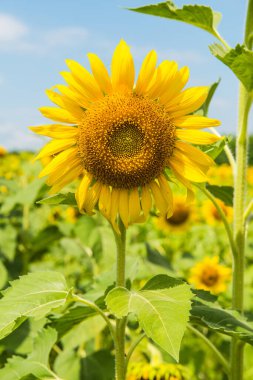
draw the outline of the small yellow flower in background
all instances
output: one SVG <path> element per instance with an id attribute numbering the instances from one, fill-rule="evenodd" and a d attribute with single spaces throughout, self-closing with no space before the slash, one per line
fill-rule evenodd
<path id="1" fill-rule="evenodd" d="M 197 287 L 195 288 L 207 290 L 215 294 L 217 294 L 225 291 L 227 287 L 227 284 L 231 277 L 231 269 L 219 264 L 219 259 L 217 255 L 213 257 L 207 257 L 202 261 L 198 263 L 191 269 L 190 273 L 189 282 Z"/>
<path id="2" fill-rule="evenodd" d="M 2 146 L 0 146 L 0 157 L 5 156 L 7 154 L 7 150 Z"/>
<path id="3" fill-rule="evenodd" d="M 219 213 L 214 205 L 210 200 L 205 200 L 207 201 L 204 201 L 201 209 L 203 218 L 207 224 L 214 225 L 221 223 L 222 223 L 222 220 Z M 229 223 L 231 223 L 233 219 L 233 208 L 225 205 L 221 200 L 217 199 L 216 200 L 217 202 L 223 211 Z"/>
<path id="4" fill-rule="evenodd" d="M 230 186 L 228 185 L 233 185 L 233 174 L 231 166 L 227 164 L 221 164 L 223 165 L 215 166 L 211 167 L 208 172 L 208 182 L 212 185 L 221 185 L 219 184 Z"/>
<path id="5" fill-rule="evenodd" d="M 163 231 L 168 233 L 172 231 L 185 231 L 190 225 L 193 220 L 196 220 L 196 213 L 192 204 L 186 203 L 183 196 L 175 196 L 173 200 L 174 206 L 173 215 L 169 219 L 166 215 L 162 215 L 154 221 L 157 227 L 157 228 Z"/>
<path id="6" fill-rule="evenodd" d="M 0 188 L 0 193 L 4 194 L 8 193 L 8 189 L 5 185 L 1 185 Z"/>
<path id="7" fill-rule="evenodd" d="M 249 166 L 251 167 L 248 167 L 247 174 L 247 180 L 249 184 L 249 185 L 253 186 L 253 166 Z"/>
<path id="8" fill-rule="evenodd" d="M 76 208 L 72 207 L 68 207 L 65 209 L 59 206 L 54 206 L 56 207 L 51 208 L 51 212 L 48 218 L 49 222 L 52 224 L 56 224 L 59 220 L 63 220 L 70 223 L 75 223 L 78 217 L 79 212 L 78 211 Z"/>
<path id="9" fill-rule="evenodd" d="M 183 366 L 175 364 L 170 364 L 162 363 L 154 365 L 144 362 L 140 362 L 136 363 L 132 363 L 129 365 L 126 379 L 129 380 L 185 380 L 189 379 L 186 369 Z"/>
<path id="10" fill-rule="evenodd" d="M 40 176 L 48 176 L 47 185 L 52 186 L 51 193 L 56 193 L 81 175 L 81 181 L 76 191 L 76 198 L 79 210 L 92 215 L 95 205 L 116 229 L 119 216 L 126 227 L 132 223 L 146 220 L 153 204 L 164 215 L 170 217 L 173 213 L 173 205 L 172 192 L 167 179 L 167 168 L 187 189 L 189 199 L 193 196 L 191 182 L 205 182 L 207 178 L 206 173 L 214 163 L 210 157 L 191 144 L 211 144 L 218 140 L 217 136 L 199 130 L 221 124 L 218 120 L 191 114 L 205 102 L 208 92 L 208 86 L 194 87 L 183 90 L 189 78 L 189 69 L 185 67 L 178 69 L 176 62 L 165 60 L 157 67 L 157 56 L 155 50 L 148 53 L 142 64 L 136 83 L 134 63 L 129 47 L 122 39 L 113 53 L 110 76 L 101 59 L 94 54 L 88 54 L 92 74 L 74 60 L 65 61 L 71 72 L 61 73 L 68 85 L 58 85 L 47 91 L 48 98 L 59 107 L 44 107 L 40 109 L 44 116 L 55 121 L 55 124 L 31 127 L 34 132 L 53 138 L 38 154 L 37 159 L 54 156 L 53 160 L 42 170 Z"/>

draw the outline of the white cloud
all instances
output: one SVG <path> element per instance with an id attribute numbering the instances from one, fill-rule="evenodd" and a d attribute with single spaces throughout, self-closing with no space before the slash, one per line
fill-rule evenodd
<path id="1" fill-rule="evenodd" d="M 56 47 L 62 45 L 72 45 L 78 43 L 80 43 L 80 41 L 86 40 L 89 34 L 87 30 L 85 28 L 81 27 L 64 27 L 62 28 L 61 28 L 49 31 L 44 37 L 44 41 L 48 47 Z"/>
<path id="2" fill-rule="evenodd" d="M 28 34 L 28 27 L 22 22 L 15 17 L 11 15 L 2 13 L 0 13 L 0 43 L 7 43 L 20 40 L 21 39 L 26 35 Z"/>

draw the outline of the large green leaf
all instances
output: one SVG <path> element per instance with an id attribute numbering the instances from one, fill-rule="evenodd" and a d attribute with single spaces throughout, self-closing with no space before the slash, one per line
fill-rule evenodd
<path id="1" fill-rule="evenodd" d="M 151 339 L 165 350 L 174 358 L 178 361 L 181 341 L 187 325 L 191 305 L 190 300 L 192 296 L 189 285 L 183 284 L 174 287 L 152 290 L 130 291 L 122 287 L 115 288 L 109 292 L 106 298 L 106 302 L 109 310 L 119 318 L 124 316 L 131 312 L 137 315 L 138 321 L 145 332 Z"/>
<path id="2" fill-rule="evenodd" d="M 216 28 L 219 23 L 221 19 L 221 14 L 214 11 L 209 7 L 201 5 L 185 5 L 181 8 L 177 8 L 172 1 L 168 1 L 160 3 L 149 5 L 137 8 L 130 8 L 130 10 L 141 13 L 157 16 L 168 18 L 174 20 L 181 21 L 195 26 L 205 30 L 215 36 L 216 36 Z"/>
<path id="3" fill-rule="evenodd" d="M 33 317 L 40 318 L 44 316 L 49 312 L 65 303 L 68 295 L 68 289 L 64 278 L 59 272 L 36 272 L 21 277 L 17 280 L 11 282 L 11 286 L 3 292 L 4 296 L 0 301 L 0 339 L 1 339 L 9 334 L 15 329 L 28 317 Z"/>
<path id="4" fill-rule="evenodd" d="M 244 46 L 238 44 L 235 48 L 229 49 L 219 44 L 216 43 L 212 45 L 211 44 L 210 49 L 211 53 L 231 69 L 240 81 L 241 81 L 248 91 L 253 91 L 253 52 L 249 50 Z"/>
<path id="5" fill-rule="evenodd" d="M 48 328 L 43 328 L 38 334 L 34 340 L 33 345 L 33 349 L 32 353 L 28 356 L 28 360 L 34 361 L 38 362 L 42 364 L 48 365 L 49 355 L 52 348 L 55 343 L 56 343 L 57 339 L 57 331 L 50 327 L 46 327 Z"/>
<path id="6" fill-rule="evenodd" d="M 246 321 L 242 320 L 239 314 L 233 311 L 224 310 L 218 307 L 214 306 L 209 306 L 195 301 L 191 310 L 191 314 L 190 321 L 195 324 L 199 324 L 206 327 L 210 329 L 227 335 L 236 337 L 252 345 L 253 345 L 253 329 Z"/>
<path id="7" fill-rule="evenodd" d="M 223 201 L 225 205 L 232 207 L 233 207 L 233 195 L 234 191 L 233 187 L 229 186 L 223 186 L 211 185 L 207 184 L 206 187 L 209 192 L 217 198 Z"/>
<path id="8" fill-rule="evenodd" d="M 76 206 L 75 194 L 70 192 L 66 193 L 61 193 L 53 195 L 37 201 L 37 204 L 48 204 L 52 205 L 61 204 Z"/>

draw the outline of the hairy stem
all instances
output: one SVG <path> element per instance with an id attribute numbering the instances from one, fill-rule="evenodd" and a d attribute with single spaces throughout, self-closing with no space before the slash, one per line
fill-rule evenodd
<path id="1" fill-rule="evenodd" d="M 126 372 L 125 349 L 125 337 L 126 317 L 121 319 L 116 319 L 116 329 L 115 352 L 116 350 L 115 357 L 115 380 L 125 380 Z M 119 220 L 119 228 L 120 234 L 113 230 L 117 247 L 117 259 L 116 282 L 116 286 L 125 287 L 125 260 L 126 238 L 126 230 L 121 220 Z"/>

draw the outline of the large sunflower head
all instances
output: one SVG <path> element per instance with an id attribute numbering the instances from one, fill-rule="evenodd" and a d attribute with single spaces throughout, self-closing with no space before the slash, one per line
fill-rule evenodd
<path id="1" fill-rule="evenodd" d="M 213 165 L 212 159 L 191 144 L 210 144 L 219 139 L 214 135 L 199 129 L 220 125 L 218 120 L 192 115 L 203 103 L 207 97 L 208 87 L 195 87 L 182 90 L 188 81 L 189 71 L 187 67 L 179 69 L 174 61 L 164 61 L 157 67 L 156 51 L 152 51 L 144 58 L 136 83 L 134 64 L 129 46 L 122 40 L 115 49 L 112 59 L 110 76 L 102 61 L 94 54 L 88 54 L 91 68 L 91 73 L 75 61 L 70 60 L 66 61 L 70 71 L 61 73 L 68 85 L 59 85 L 47 91 L 47 95 L 58 107 L 41 107 L 42 114 L 57 123 L 30 128 L 35 132 L 53 138 L 42 150 L 36 158 L 41 159 L 48 156 L 54 157 L 40 174 L 49 176 L 46 183 L 52 187 L 51 192 L 55 193 L 80 176 L 81 181 L 76 191 L 76 199 L 80 211 L 91 214 L 96 206 L 116 228 L 119 216 L 126 227 L 131 223 L 146 220 L 153 203 L 162 215 L 172 216 L 173 210 L 172 194 L 167 177 L 172 174 L 188 189 L 189 197 L 192 193 L 191 182 L 205 182 L 208 169 Z"/>

